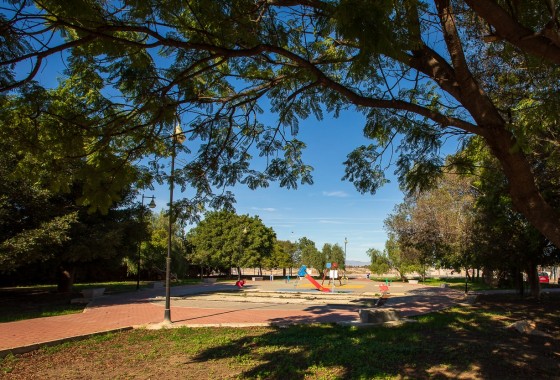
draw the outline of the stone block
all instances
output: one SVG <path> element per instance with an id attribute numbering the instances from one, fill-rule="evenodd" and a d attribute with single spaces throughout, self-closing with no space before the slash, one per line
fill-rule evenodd
<path id="1" fill-rule="evenodd" d="M 393 309 L 388 308 L 384 309 L 359 309 L 359 316 L 361 323 L 365 323 L 380 324 L 388 322 L 398 321 L 402 319 L 398 312 Z"/>

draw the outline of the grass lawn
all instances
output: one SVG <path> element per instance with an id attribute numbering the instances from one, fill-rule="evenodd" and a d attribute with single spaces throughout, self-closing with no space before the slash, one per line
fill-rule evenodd
<path id="1" fill-rule="evenodd" d="M 42 379 L 78 378 L 101 379 L 193 378 L 198 379 L 413 379 L 437 378 L 472 379 L 557 379 L 560 373 L 560 296 L 546 296 L 540 301 L 500 295 L 483 297 L 480 302 L 469 306 L 459 306 L 445 311 L 418 317 L 417 322 L 394 327 L 357 328 L 332 325 L 313 325 L 282 328 L 263 327 L 243 328 L 184 328 L 154 331 L 136 330 L 93 337 L 83 341 L 62 344 L 19 356 L 8 356 L 0 361 L 0 376 L 4 379 L 21 379 L 34 378 L 38 373 Z M 536 322 L 540 335 L 526 335 L 506 326 L 522 319 L 529 319 Z"/>
<path id="2" fill-rule="evenodd" d="M 426 285 L 439 286 L 443 283 L 447 283 L 449 286 L 451 288 L 463 291 L 465 290 L 465 278 L 455 277 L 440 278 L 435 277 L 431 278 L 426 278 L 425 282 L 422 283 Z M 486 284 L 480 279 L 474 282 L 468 281 L 468 291 L 472 291 L 489 290 L 493 288 L 490 285 Z"/>
<path id="3" fill-rule="evenodd" d="M 427 277 L 423 283 L 420 278 L 418 279 L 421 284 L 429 286 L 439 286 L 444 283 L 448 284 L 450 288 L 459 290 L 464 291 L 465 287 L 465 281 L 464 277 Z M 488 290 L 493 288 L 486 284 L 480 279 L 474 282 L 468 282 L 468 290 L 471 291 Z M 373 281 L 383 282 L 387 280 L 392 281 L 401 281 L 396 278 L 372 277 Z"/>

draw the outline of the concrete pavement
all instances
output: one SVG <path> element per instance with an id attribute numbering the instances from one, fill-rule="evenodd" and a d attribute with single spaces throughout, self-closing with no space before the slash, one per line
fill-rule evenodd
<path id="1" fill-rule="evenodd" d="M 356 279 L 335 288 L 335 293 L 324 293 L 317 290 L 304 280 L 287 282 L 283 280 L 267 281 L 249 281 L 244 288 L 238 289 L 233 282 L 203 284 L 171 287 L 171 319 L 174 327 L 282 325 L 288 324 L 357 322 L 359 309 L 372 306 L 379 296 L 379 283 Z M 142 327 L 160 327 L 164 314 L 165 289 L 145 289 L 135 292 L 103 296 L 92 300 L 82 313 L 4 323 L 0 323 L 0 358 L 11 352 L 15 354 L 32 351 L 44 345 L 51 345 L 100 333 Z M 446 308 L 464 299 L 464 293 L 449 289 L 399 283 L 392 283 L 389 289 L 389 298 L 384 306 L 396 309 L 404 317 L 426 313 Z"/>

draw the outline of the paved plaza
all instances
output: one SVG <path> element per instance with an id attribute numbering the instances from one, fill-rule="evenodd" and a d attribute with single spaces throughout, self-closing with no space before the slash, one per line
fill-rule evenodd
<path id="1" fill-rule="evenodd" d="M 284 280 L 269 281 L 268 277 L 260 281 L 248 281 L 243 288 L 236 287 L 234 282 L 203 283 L 195 285 L 171 287 L 171 313 L 172 327 L 183 326 L 195 327 L 214 326 L 230 326 L 234 327 L 312 323 L 359 323 L 359 309 L 373 307 L 380 296 L 380 287 L 383 283 L 362 279 L 351 279 L 341 286 L 337 282 L 331 292 L 320 292 L 305 279 L 288 281 Z M 0 353 L 4 355 L 9 352 L 17 353 L 26 352 L 47 344 L 53 344 L 94 334 L 133 328 L 156 328 L 162 326 L 165 306 L 165 288 L 153 289 L 142 289 L 136 292 L 102 296 L 91 301 L 82 313 L 4 323 L 0 323 Z M 447 288 L 428 287 L 421 285 L 396 282 L 389 284 L 388 298 L 382 307 L 396 309 L 402 317 L 407 317 L 427 313 L 446 308 L 464 299 L 464 293 Z"/>

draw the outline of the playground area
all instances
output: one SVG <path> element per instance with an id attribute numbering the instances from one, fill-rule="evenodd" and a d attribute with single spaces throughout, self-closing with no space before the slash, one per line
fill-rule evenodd
<path id="1" fill-rule="evenodd" d="M 213 287 L 203 290 L 196 287 L 183 288 L 183 292 L 173 297 L 172 304 L 177 308 L 199 308 L 207 311 L 225 309 L 232 310 L 227 319 L 222 320 L 221 325 L 244 323 L 290 324 L 319 322 L 340 323 L 360 323 L 360 310 L 372 308 L 394 310 L 404 318 L 443 309 L 464 300 L 464 293 L 451 289 L 388 280 L 382 281 L 375 281 L 364 278 L 349 278 L 342 280 L 317 279 L 310 276 L 298 276 L 288 279 L 277 279 L 273 280 L 258 278 L 235 282 L 215 283 Z M 208 318 L 201 316 L 177 321 L 177 323 L 190 325 L 209 323 Z M 263 319 L 262 312 L 269 313 L 272 317 Z M 155 303 L 163 304 L 164 300 L 160 297 Z M 250 311 L 246 315 L 243 311 Z"/>
<path id="2" fill-rule="evenodd" d="M 345 295 L 355 298 L 363 298 L 381 296 L 390 294 L 394 296 L 401 296 L 424 287 L 418 285 L 418 281 L 410 282 L 393 281 L 393 279 L 388 277 L 381 281 L 375 281 L 370 278 L 369 273 L 357 276 L 338 269 L 338 264 L 328 262 L 326 267 L 319 276 L 313 276 L 316 270 L 308 268 L 304 265 L 297 270 L 297 275 L 277 278 L 273 275 L 267 276 L 253 276 L 249 279 L 238 280 L 234 285 L 246 294 L 253 293 L 271 293 L 298 293 L 320 294 L 330 293 L 335 299 Z M 286 298 L 286 294 L 281 297 Z"/>
<path id="3" fill-rule="evenodd" d="M 401 293 L 411 289 L 418 288 L 418 284 L 413 285 L 408 283 L 396 282 L 388 279 L 383 281 L 373 281 L 365 277 L 361 278 L 340 278 L 336 279 L 322 278 L 315 276 L 303 275 L 305 276 L 296 276 L 289 278 L 276 278 L 271 281 L 269 277 L 263 277 L 259 279 L 247 279 L 242 289 L 246 291 L 289 293 L 320 293 L 347 294 L 362 295 L 366 294 L 372 296 L 380 292 L 382 285 L 389 285 L 393 290 L 393 292 Z"/>

